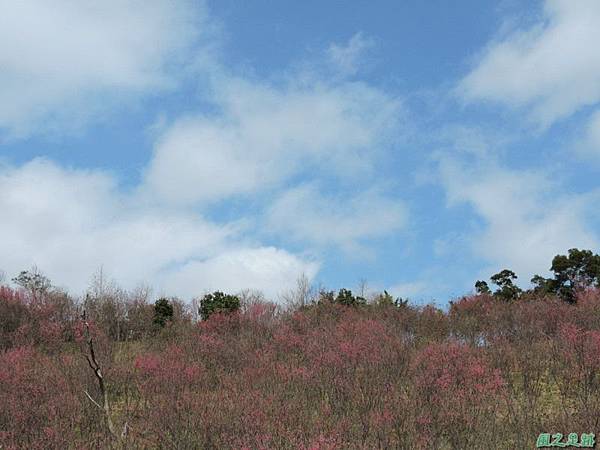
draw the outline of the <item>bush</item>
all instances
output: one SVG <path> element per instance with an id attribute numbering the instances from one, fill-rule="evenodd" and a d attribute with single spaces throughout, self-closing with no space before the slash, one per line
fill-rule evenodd
<path id="1" fill-rule="evenodd" d="M 155 302 L 154 309 L 154 314 L 153 323 L 160 327 L 164 327 L 168 321 L 172 321 L 174 313 L 173 305 L 165 298 L 161 298 Z"/>
<path id="2" fill-rule="evenodd" d="M 225 294 L 219 291 L 216 291 L 211 294 L 206 294 L 200 302 L 199 311 L 202 320 L 206 320 L 213 314 L 217 312 L 222 313 L 228 313 L 238 311 L 241 303 L 239 297 L 233 295 Z"/>
<path id="3" fill-rule="evenodd" d="M 338 293 L 336 300 L 335 298 L 336 303 L 347 306 L 355 306 L 366 305 L 366 299 L 360 296 L 354 296 L 351 290 L 346 289 L 342 288 Z"/>

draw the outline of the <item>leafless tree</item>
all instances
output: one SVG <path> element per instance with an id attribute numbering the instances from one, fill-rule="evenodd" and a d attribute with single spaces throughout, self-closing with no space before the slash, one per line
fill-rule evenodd
<path id="1" fill-rule="evenodd" d="M 93 276 L 86 297 L 84 308 L 87 311 L 89 318 L 99 325 L 113 340 L 120 341 L 128 337 L 127 326 L 127 307 L 128 293 L 117 285 L 115 281 L 107 279 L 101 266 Z"/>
<path id="2" fill-rule="evenodd" d="M 102 411 L 108 430 L 112 436 L 118 439 L 123 439 L 126 437 L 129 427 L 127 422 L 125 422 L 122 432 L 118 434 L 112 420 L 112 415 L 106 383 L 101 366 L 96 356 L 96 351 L 93 338 L 90 332 L 90 327 L 84 310 L 82 314 L 82 319 L 84 328 L 85 346 L 86 346 L 84 354 L 89 366 L 93 372 L 98 384 L 101 398 L 100 402 L 96 401 L 86 390 L 84 392 L 88 399 L 98 408 Z"/>
<path id="3" fill-rule="evenodd" d="M 368 285 L 368 283 L 366 279 L 361 279 L 359 282 L 357 291 L 359 296 L 366 299 L 369 292 Z"/>
<path id="4" fill-rule="evenodd" d="M 306 274 L 302 273 L 297 279 L 295 288 L 281 295 L 282 302 L 289 308 L 293 309 L 305 306 L 315 299 L 317 290 L 314 288 Z"/>

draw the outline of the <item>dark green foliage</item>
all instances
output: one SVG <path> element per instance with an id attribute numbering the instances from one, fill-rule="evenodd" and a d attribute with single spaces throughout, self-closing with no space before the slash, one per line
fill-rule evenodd
<path id="1" fill-rule="evenodd" d="M 353 306 L 366 305 L 367 303 L 366 299 L 360 296 L 354 296 L 351 290 L 343 288 L 339 290 L 337 295 L 332 291 L 326 291 L 324 290 L 320 291 L 319 296 L 317 303 L 320 304 L 338 304 L 346 306 Z"/>
<path id="2" fill-rule="evenodd" d="M 395 298 L 386 291 L 384 289 L 384 292 L 378 295 L 375 300 L 375 304 L 379 306 L 385 306 L 406 307 L 408 304 L 408 299 L 402 299 L 401 297 Z"/>
<path id="3" fill-rule="evenodd" d="M 589 250 L 581 250 L 575 248 L 568 250 L 568 255 L 557 255 L 553 258 L 552 263 L 551 270 L 554 274 L 554 279 L 546 279 L 538 275 L 534 276 L 531 281 L 536 285 L 535 290 L 545 293 L 552 293 L 556 294 L 566 301 L 571 302 L 575 302 L 575 294 L 579 290 L 594 286 L 600 286 L 600 255 L 596 254 Z"/>
<path id="4" fill-rule="evenodd" d="M 475 284 L 475 288 L 477 293 L 480 294 L 485 294 L 490 295 L 491 291 L 486 281 L 478 280 Z"/>
<path id="5" fill-rule="evenodd" d="M 375 303 L 379 306 L 395 306 L 396 302 L 396 301 L 392 295 L 391 295 L 386 291 L 385 291 L 377 296 Z"/>
<path id="6" fill-rule="evenodd" d="M 589 250 L 581 250 L 575 248 L 568 250 L 568 255 L 557 255 L 553 258 L 551 270 L 554 274 L 554 278 L 545 278 L 537 274 L 530 280 L 534 287 L 528 292 L 540 295 L 553 294 L 570 303 L 576 302 L 576 293 L 589 287 L 600 287 L 600 255 L 596 254 Z M 493 294 L 494 296 L 508 301 L 517 299 L 522 295 L 522 290 L 512 282 L 518 277 L 511 271 L 506 269 L 494 275 L 489 279 L 499 287 Z M 490 289 L 485 281 L 477 281 L 475 285 L 478 294 L 490 294 Z"/>
<path id="7" fill-rule="evenodd" d="M 404 299 L 403 299 L 400 297 L 398 297 L 395 301 L 395 306 L 398 307 L 403 308 L 408 307 L 409 298 L 408 300 L 408 298 Z"/>
<path id="8" fill-rule="evenodd" d="M 330 303 L 334 303 L 335 301 L 335 295 L 333 291 L 329 291 L 321 290 L 319 293 L 319 297 L 317 303 L 322 304 Z"/>
<path id="9" fill-rule="evenodd" d="M 575 248 L 568 251 L 568 256 L 562 255 L 558 255 L 553 259 L 551 269 L 555 275 L 555 279 L 559 285 L 569 285 L 577 288 L 598 285 L 600 273 L 600 255 L 594 254 L 589 250 L 579 250 Z"/>
<path id="10" fill-rule="evenodd" d="M 174 311 L 173 306 L 169 300 L 165 298 L 161 298 L 155 302 L 154 309 L 154 314 L 153 323 L 157 325 L 161 328 L 165 326 L 167 322 L 173 320 Z"/>
<path id="11" fill-rule="evenodd" d="M 210 315 L 216 312 L 227 313 L 239 310 L 240 306 L 240 299 L 234 295 L 225 294 L 219 291 L 216 291 L 211 294 L 206 294 L 200 302 L 199 311 L 202 320 L 209 319 Z"/>
<path id="12" fill-rule="evenodd" d="M 498 288 L 493 294 L 494 296 L 503 300 L 509 301 L 518 299 L 522 291 L 522 290 L 512 282 L 518 278 L 512 270 L 505 269 L 489 278 Z"/>
<path id="13" fill-rule="evenodd" d="M 476 292 L 481 295 L 492 295 L 497 298 L 507 301 L 518 299 L 523 291 L 512 282 L 518 277 L 516 275 L 512 270 L 505 269 L 500 272 L 490 277 L 491 282 L 499 287 L 492 293 L 486 281 L 478 280 L 475 284 Z"/>
<path id="14" fill-rule="evenodd" d="M 555 281 L 552 279 L 547 279 L 539 275 L 535 275 L 531 280 L 531 282 L 534 286 L 533 291 L 537 294 L 546 294 L 553 293 L 555 289 Z"/>
<path id="15" fill-rule="evenodd" d="M 336 298 L 335 299 L 336 303 L 348 306 L 353 306 L 366 305 L 366 299 L 360 296 L 353 296 L 352 291 L 344 288 L 340 289 Z"/>

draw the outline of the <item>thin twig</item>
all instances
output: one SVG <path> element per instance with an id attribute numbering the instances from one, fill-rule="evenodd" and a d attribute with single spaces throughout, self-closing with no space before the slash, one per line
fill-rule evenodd
<path id="1" fill-rule="evenodd" d="M 91 402 L 100 409 L 102 410 L 103 409 L 102 406 L 97 403 L 90 395 L 87 391 L 84 391 L 84 392 Z"/>

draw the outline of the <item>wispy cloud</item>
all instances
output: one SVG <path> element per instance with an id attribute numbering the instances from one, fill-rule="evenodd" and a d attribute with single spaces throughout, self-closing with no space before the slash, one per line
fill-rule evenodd
<path id="1" fill-rule="evenodd" d="M 546 273 L 549 269 L 549 263 L 556 254 L 565 252 L 571 247 L 596 248 L 599 242 L 597 234 L 590 229 L 588 213 L 597 199 L 599 193 L 577 194 L 566 194 L 560 182 L 555 180 L 551 173 L 541 170 L 509 169 L 492 160 L 486 159 L 466 162 L 458 158 L 446 155 L 440 158 L 439 165 L 440 182 L 445 188 L 449 207 L 462 204 L 470 205 L 483 222 L 481 229 L 472 232 L 466 239 L 472 252 L 481 259 L 489 262 L 488 272 L 494 273 L 504 268 L 511 268 L 526 280 L 536 273 Z"/>
<path id="2" fill-rule="evenodd" d="M 266 229 L 292 240 L 323 247 L 338 247 L 350 254 L 359 255 L 362 251 L 361 242 L 373 238 L 382 237 L 401 230 L 407 223 L 407 209 L 401 200 L 384 195 L 376 189 L 364 191 L 357 194 L 333 195 L 322 192 L 317 184 L 305 184 L 291 189 L 282 193 L 269 208 L 266 215 Z"/>
<path id="3" fill-rule="evenodd" d="M 331 84 L 321 79 L 292 78 L 282 86 L 230 77 L 220 77 L 215 85 L 216 114 L 180 118 L 161 137 L 156 147 L 153 159 L 146 173 L 146 185 L 156 195 L 168 202 L 194 203 L 219 201 L 237 195 L 248 195 L 277 187 L 290 178 L 304 172 L 311 172 L 315 176 L 333 176 L 339 179 L 368 174 L 373 170 L 375 162 L 398 124 L 401 104 L 397 99 L 364 83 L 342 82 Z"/>
<path id="4" fill-rule="evenodd" d="M 375 41 L 371 38 L 367 37 L 364 33 L 359 32 L 352 36 L 350 40 L 346 44 L 332 43 L 328 49 L 327 53 L 333 66 L 343 74 L 348 75 L 356 74 L 365 63 L 365 56 L 367 52 L 375 46 Z"/>
<path id="5" fill-rule="evenodd" d="M 592 43 L 600 42 L 600 3 L 594 0 L 545 0 L 542 16 L 538 22 L 528 28 L 516 30 L 490 43 L 474 68 L 460 83 L 459 91 L 467 101 L 486 100 L 524 110 L 530 119 L 539 126 L 546 127 L 563 118 L 567 117 L 585 106 L 600 102 L 600 54 Z"/>

